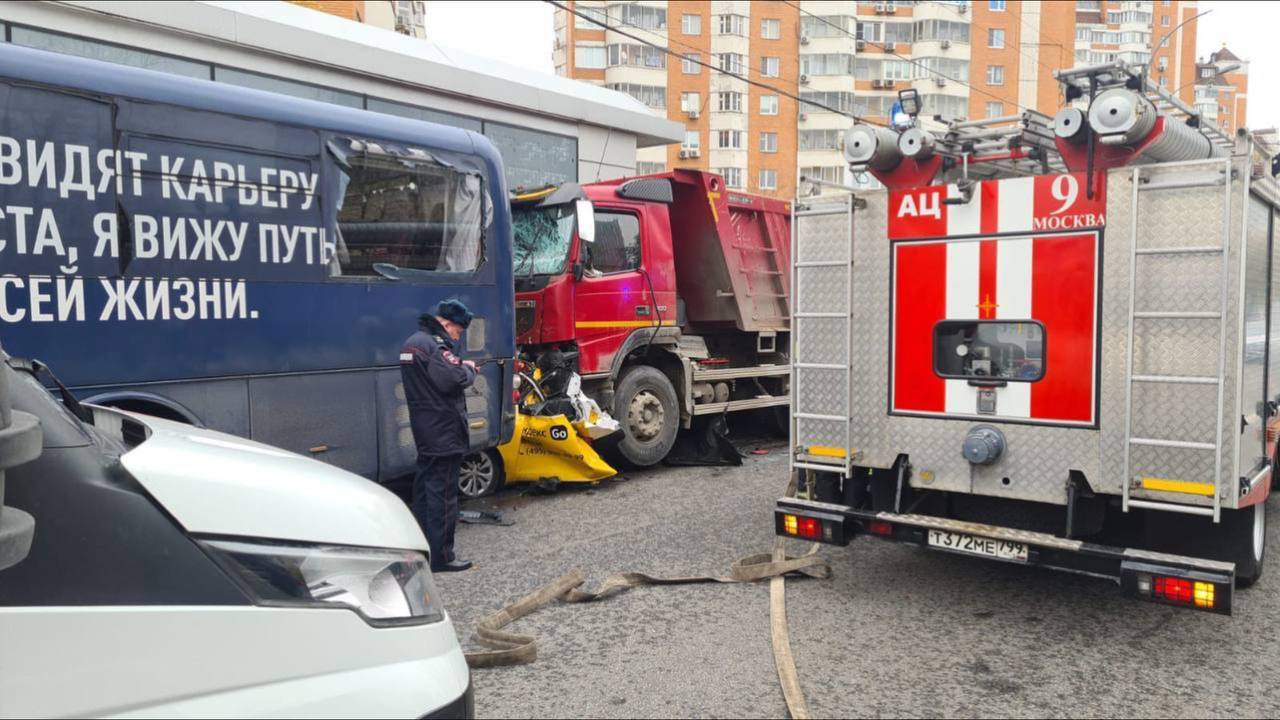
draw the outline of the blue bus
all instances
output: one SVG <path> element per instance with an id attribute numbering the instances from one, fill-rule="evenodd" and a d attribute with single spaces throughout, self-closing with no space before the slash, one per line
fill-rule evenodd
<path id="1" fill-rule="evenodd" d="M 477 315 L 461 345 L 482 371 L 466 402 L 472 447 L 485 449 L 509 438 L 513 429 L 512 368 L 515 355 L 510 213 L 500 155 L 485 137 L 475 132 L 210 82 L 0 44 L 0 337 L 11 354 L 45 361 L 80 399 L 237 434 L 311 456 L 374 479 L 391 479 L 411 468 L 415 455 L 397 360 L 402 342 L 417 326 L 417 317 L 445 297 L 459 297 Z"/>

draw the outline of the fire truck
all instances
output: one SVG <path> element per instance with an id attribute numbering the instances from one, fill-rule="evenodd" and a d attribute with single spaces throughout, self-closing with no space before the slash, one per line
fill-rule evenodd
<path id="1" fill-rule="evenodd" d="M 786 202 L 727 189 L 720 175 L 690 170 L 675 171 L 582 185 L 570 184 L 516 196 L 513 202 L 517 342 L 523 355 L 535 363 L 551 350 L 575 361 L 585 391 L 620 422 L 614 453 L 633 466 L 651 466 L 668 456 L 680 427 L 688 428 L 695 417 L 752 409 L 778 409 L 785 429 L 789 377 L 788 354 L 790 234 L 790 206 Z"/>
<path id="2" fill-rule="evenodd" d="M 1029 111 L 1015 116 L 894 130 L 859 123 L 846 132 L 845 154 L 855 172 L 869 171 L 886 189 L 795 204 L 792 463 L 802 492 L 776 502 L 776 533 L 840 546 L 863 534 L 937 550 L 1111 578 L 1129 597 L 1230 614 L 1234 588 L 1252 585 L 1262 573 L 1280 391 L 1274 287 L 1280 271 L 1272 240 L 1280 197 L 1270 164 L 1245 132 L 1233 138 L 1200 123 L 1196 110 L 1148 80 L 1140 69 L 1118 63 L 1058 71 L 1069 105 L 1052 117 Z"/>

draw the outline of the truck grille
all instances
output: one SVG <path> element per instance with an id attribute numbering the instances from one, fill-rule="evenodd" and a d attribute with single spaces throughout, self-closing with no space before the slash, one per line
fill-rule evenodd
<path id="1" fill-rule="evenodd" d="M 529 332 L 534 328 L 536 312 L 536 303 L 532 301 L 521 301 L 516 303 L 516 335 L 523 335 Z"/>

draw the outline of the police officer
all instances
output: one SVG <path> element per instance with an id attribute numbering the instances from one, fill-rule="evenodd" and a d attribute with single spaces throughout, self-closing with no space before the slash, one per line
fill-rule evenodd
<path id="1" fill-rule="evenodd" d="M 456 299 L 442 301 L 433 312 L 419 316 L 419 330 L 406 340 L 400 355 L 403 384 L 418 456 L 411 508 L 428 540 L 432 570 L 438 572 L 464 571 L 471 567 L 471 562 L 458 560 L 452 552 L 458 512 L 458 486 L 461 461 L 469 449 L 464 390 L 474 382 L 477 372 L 476 364 L 457 356 L 456 344 L 473 317 L 464 304 Z"/>

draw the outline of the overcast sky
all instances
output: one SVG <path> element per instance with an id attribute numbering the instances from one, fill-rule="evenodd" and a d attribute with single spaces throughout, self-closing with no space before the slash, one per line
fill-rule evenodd
<path id="1" fill-rule="evenodd" d="M 551 57 L 553 41 L 553 5 L 536 0 L 517 2 L 467 2 L 432 0 L 427 3 L 428 38 L 443 46 L 454 47 L 546 73 L 555 72 Z M 1280 1 L 1199 0 L 1200 11 L 1212 11 L 1198 20 L 1198 54 L 1205 57 L 1226 42 L 1235 54 L 1250 61 L 1248 123 L 1252 128 L 1280 127 L 1280 93 L 1265 91 L 1280 84 L 1280 40 L 1276 37 L 1280 23 Z"/>

